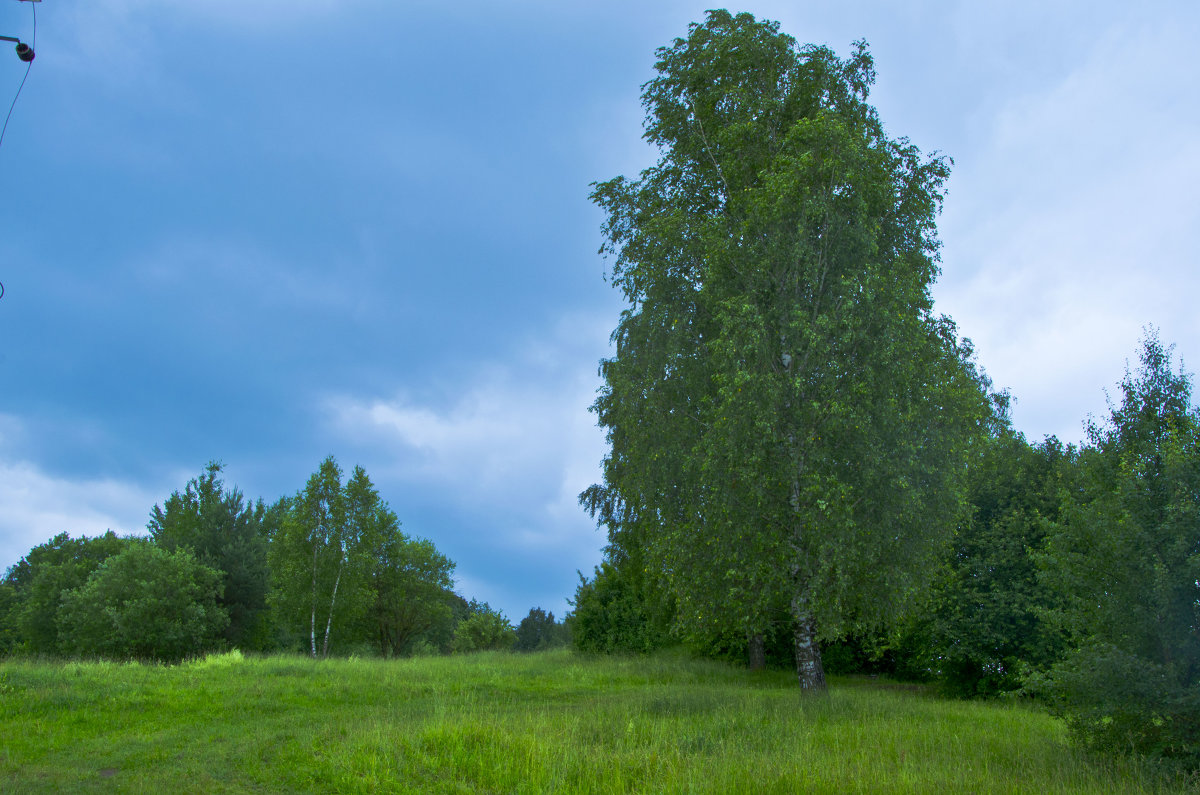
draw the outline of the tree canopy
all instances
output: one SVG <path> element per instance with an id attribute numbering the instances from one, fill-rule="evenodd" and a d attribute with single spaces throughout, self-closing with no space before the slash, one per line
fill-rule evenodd
<path id="1" fill-rule="evenodd" d="M 232 646 L 245 648 L 263 643 L 262 619 L 266 605 L 267 577 L 267 532 L 264 524 L 269 511 L 260 499 L 254 506 L 245 504 L 241 492 L 235 488 L 227 491 L 221 478 L 222 465 L 212 461 L 200 476 L 189 481 L 182 492 L 176 491 L 160 506 L 154 505 L 147 528 L 154 542 L 168 551 L 188 548 L 201 563 L 222 572 L 223 587 L 219 602 L 230 617 L 223 636 Z"/>
<path id="2" fill-rule="evenodd" d="M 57 623 L 60 649 L 71 655 L 176 661 L 217 647 L 220 635 L 230 620 L 218 602 L 222 587 L 222 572 L 200 563 L 187 548 L 170 552 L 149 542 L 138 541 L 97 568 L 83 585 L 64 594 Z"/>
<path id="3" fill-rule="evenodd" d="M 596 184 L 591 198 L 606 212 L 604 253 L 613 256 L 611 279 L 629 303 L 613 333 L 616 355 L 600 364 L 605 384 L 593 408 L 610 441 L 601 483 L 580 497 L 608 526 L 613 547 L 642 549 L 676 602 L 676 629 L 685 636 L 730 626 L 752 638 L 782 619 L 793 626 L 799 679 L 805 688 L 824 689 L 817 640 L 881 622 L 915 585 L 954 524 L 965 455 L 988 410 L 980 379 L 950 320 L 933 314 L 929 288 L 938 271 L 935 221 L 949 164 L 887 134 L 866 95 L 874 79 L 873 60 L 861 41 L 845 61 L 824 47 L 800 47 L 774 23 L 713 10 L 683 38 L 658 51 L 657 75 L 644 86 L 645 138 L 660 148 L 660 161 L 633 180 L 622 177 Z"/>
<path id="4" fill-rule="evenodd" d="M 1078 486 L 1068 494 L 1062 516 L 1042 558 L 1044 580 L 1060 594 L 1063 603 L 1051 614 L 1072 639 L 1075 650 L 1052 670 L 1044 687 L 1077 736 L 1091 746 L 1108 750 L 1136 750 L 1200 761 L 1200 504 L 1200 407 L 1192 404 L 1190 375 L 1172 368 L 1171 350 L 1152 333 L 1144 338 L 1137 372 L 1127 372 L 1107 419 L 1089 425 L 1089 444 L 1081 454 Z"/>

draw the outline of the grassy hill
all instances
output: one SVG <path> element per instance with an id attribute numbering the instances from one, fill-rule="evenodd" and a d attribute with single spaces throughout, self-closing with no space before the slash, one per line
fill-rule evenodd
<path id="1" fill-rule="evenodd" d="M 1068 748 L 1062 725 L 1039 711 L 1018 705 L 942 700 L 921 689 L 868 680 L 834 678 L 828 699 L 803 699 L 787 673 L 748 674 L 745 670 L 668 655 L 646 658 L 587 658 L 565 651 L 526 655 L 502 653 L 392 661 L 351 659 L 317 662 L 298 657 L 243 658 L 235 653 L 171 667 L 139 664 L 0 662 L 0 792 L 437 792 L 458 793 L 621 792 L 685 793 L 720 792 L 1187 792 L 1187 781 L 1144 763 L 1091 761 Z"/>

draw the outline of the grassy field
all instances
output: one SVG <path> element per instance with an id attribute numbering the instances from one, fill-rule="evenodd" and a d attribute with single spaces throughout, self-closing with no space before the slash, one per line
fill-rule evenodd
<path id="1" fill-rule="evenodd" d="M 1089 761 L 1069 749 L 1059 723 L 1025 706 L 946 701 L 914 688 L 864 680 L 834 680 L 828 699 L 802 699 L 788 673 L 749 674 L 744 670 L 677 657 L 591 659 L 563 651 L 534 655 L 492 654 L 394 661 L 216 657 L 172 667 L 113 663 L 0 663 L 0 788 L 1 792 L 438 792 L 460 793 L 617 792 L 940 792 L 1188 792 L 1188 782 L 1144 763 Z"/>

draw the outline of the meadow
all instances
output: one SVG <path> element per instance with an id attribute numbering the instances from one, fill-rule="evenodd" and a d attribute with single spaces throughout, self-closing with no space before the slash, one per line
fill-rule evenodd
<path id="1" fill-rule="evenodd" d="M 11 793 L 72 792 L 347 792 L 529 793 L 1064 792 L 1184 792 L 1197 782 L 1167 768 L 1134 759 L 1096 760 L 1070 748 L 1062 724 L 1028 704 L 948 701 L 923 688 L 862 678 L 833 678 L 828 698 L 803 698 L 787 672 L 748 673 L 745 669 L 668 654 L 645 658 L 593 658 L 557 651 L 533 654 L 494 653 L 401 660 L 358 659 L 317 661 L 295 656 L 244 657 L 235 652 L 173 666 L 103 662 L 0 662 L 0 791 Z"/>

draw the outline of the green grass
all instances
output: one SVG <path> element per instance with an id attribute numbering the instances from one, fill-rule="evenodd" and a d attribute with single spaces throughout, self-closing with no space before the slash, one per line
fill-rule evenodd
<path id="1" fill-rule="evenodd" d="M 1188 781 L 1145 763 L 1092 761 L 1069 749 L 1061 725 L 1039 711 L 1016 705 L 941 700 L 921 690 L 862 680 L 834 680 L 829 698 L 803 698 L 785 672 L 754 675 L 729 666 L 674 657 L 595 659 L 557 652 L 531 655 L 491 654 L 395 661 L 363 660 L 314 661 L 291 657 L 255 659 L 230 655 L 174 666 L 104 663 L 0 662 L 0 788 L 1 792 L 517 792 L 782 792 L 1187 792 Z"/>

